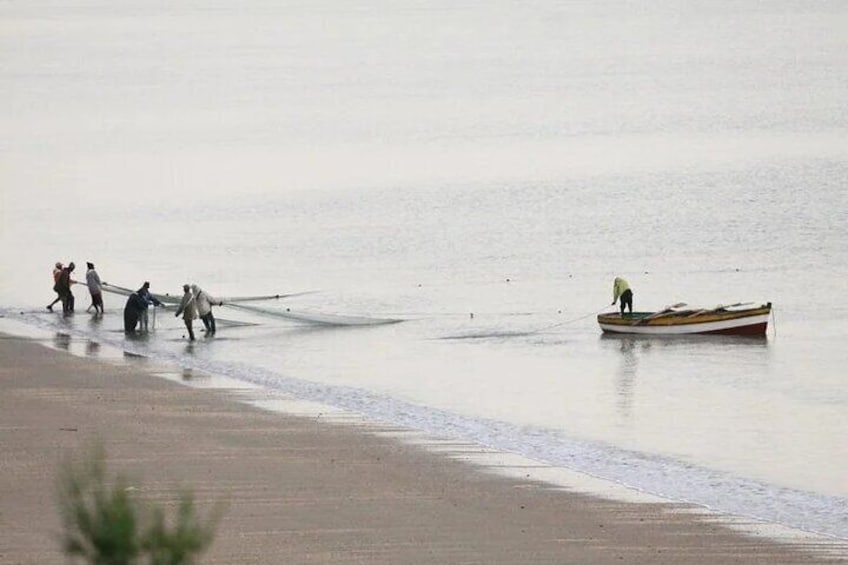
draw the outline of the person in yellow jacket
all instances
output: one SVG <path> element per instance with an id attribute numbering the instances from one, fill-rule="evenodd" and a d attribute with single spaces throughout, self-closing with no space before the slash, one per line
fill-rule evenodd
<path id="1" fill-rule="evenodd" d="M 624 278 L 618 277 L 614 278 L 613 292 L 614 298 L 612 304 L 614 306 L 620 297 L 620 308 L 621 314 L 623 317 L 625 310 L 625 306 L 631 314 L 632 313 L 633 305 L 633 294 L 628 283 Z"/>

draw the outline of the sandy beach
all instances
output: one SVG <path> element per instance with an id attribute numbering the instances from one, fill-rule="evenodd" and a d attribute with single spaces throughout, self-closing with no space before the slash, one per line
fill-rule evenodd
<path id="1" fill-rule="evenodd" d="M 190 487 L 204 511 L 223 501 L 227 507 L 211 550 L 203 556 L 203 563 L 653 563 L 686 564 L 707 563 L 784 564 L 840 561 L 816 553 L 816 546 L 787 544 L 743 535 L 695 512 L 681 513 L 679 505 L 636 504 L 608 501 L 487 473 L 475 467 L 362 429 L 264 411 L 240 402 L 226 392 L 191 388 L 148 374 L 142 364 L 111 363 L 82 358 L 44 346 L 36 340 L 0 334 L 0 563 L 64 563 L 58 542 L 60 526 L 56 505 L 56 475 L 60 461 L 102 441 L 110 470 L 123 472 L 136 479 L 141 495 L 160 502 L 173 500 L 182 487 Z"/>

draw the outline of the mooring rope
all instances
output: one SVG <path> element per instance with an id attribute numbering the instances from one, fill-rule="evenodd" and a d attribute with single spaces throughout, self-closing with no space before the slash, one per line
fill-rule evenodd
<path id="1" fill-rule="evenodd" d="M 571 319 L 540 328 L 529 333 L 539 333 L 558 327 L 570 324 L 587 318 L 592 316 L 596 316 L 610 307 L 606 304 L 604 307 L 596 311 Z"/>
<path id="2" fill-rule="evenodd" d="M 772 305 L 771 312 L 772 318 L 773 336 L 774 337 L 776 337 L 777 333 L 776 328 L 776 320 L 775 309 Z"/>

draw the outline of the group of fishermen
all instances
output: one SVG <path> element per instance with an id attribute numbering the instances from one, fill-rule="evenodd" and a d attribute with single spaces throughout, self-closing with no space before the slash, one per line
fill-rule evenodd
<path id="1" fill-rule="evenodd" d="M 195 337 L 193 329 L 193 320 L 199 317 L 204 325 L 207 336 L 214 336 L 216 332 L 216 322 L 212 310 L 212 304 L 220 306 L 224 305 L 223 301 L 214 298 L 194 284 L 192 285 L 184 284 L 183 287 L 184 294 L 176 312 L 175 317 L 182 315 L 184 323 L 189 335 L 189 340 L 194 341 Z"/>
<path id="2" fill-rule="evenodd" d="M 184 293 L 174 317 L 182 316 L 190 340 L 196 340 L 192 322 L 200 317 L 205 329 L 206 336 L 214 336 L 216 332 L 216 322 L 212 309 L 213 305 L 223 305 L 223 301 L 214 298 L 195 284 L 183 284 Z M 141 287 L 129 295 L 124 308 L 124 332 L 133 335 L 137 329 L 143 332 L 149 331 L 149 306 L 160 307 L 164 304 L 150 292 L 150 283 L 145 281 Z M 46 308 L 53 312 L 53 306 L 61 300 L 64 315 L 73 314 L 75 298 L 71 290 L 72 284 L 80 284 L 71 277 L 76 265 L 71 261 L 66 267 L 60 262 L 56 262 L 53 272 L 54 287 L 57 297 Z M 104 284 L 96 271 L 93 263 L 87 261 L 86 283 L 91 295 L 92 302 L 87 311 L 95 308 L 95 315 L 99 316 L 104 313 L 102 293 Z"/>
<path id="3" fill-rule="evenodd" d="M 52 312 L 54 304 L 61 301 L 64 315 L 74 314 L 75 304 L 75 298 L 71 290 L 71 286 L 79 283 L 71 277 L 76 265 L 71 261 L 66 267 L 60 262 L 56 262 L 53 270 L 54 290 L 58 296 L 46 308 Z M 86 283 L 91 296 L 91 303 L 87 310 L 95 309 L 95 315 L 102 315 L 104 310 L 102 295 L 102 283 L 93 263 L 87 261 Z"/>
<path id="4" fill-rule="evenodd" d="M 184 293 L 174 317 L 182 316 L 186 328 L 191 342 L 196 339 L 193 327 L 194 320 L 200 318 L 205 328 L 206 336 L 214 336 L 217 330 L 215 318 L 212 309 L 213 305 L 223 306 L 223 301 L 214 298 L 195 284 L 189 285 L 184 283 L 183 288 Z M 148 313 L 150 306 L 160 307 L 164 304 L 149 291 L 150 283 L 145 281 L 141 288 L 129 295 L 124 310 L 124 329 L 127 334 L 135 333 L 137 326 L 143 333 L 149 330 Z"/>
<path id="5" fill-rule="evenodd" d="M 159 307 L 164 305 L 149 292 L 150 282 L 145 281 L 141 287 L 130 294 L 125 305 L 124 312 L 124 329 L 126 334 L 134 333 L 137 327 L 143 332 L 149 332 L 149 316 L 148 314 L 150 306 Z"/>

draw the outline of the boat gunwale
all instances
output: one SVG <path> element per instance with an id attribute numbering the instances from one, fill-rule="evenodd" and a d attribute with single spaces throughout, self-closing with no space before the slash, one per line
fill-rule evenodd
<path id="1" fill-rule="evenodd" d="M 598 323 L 621 327 L 667 327 L 696 326 L 702 324 L 731 321 L 770 314 L 772 305 L 768 304 L 753 308 L 734 311 L 730 310 L 703 312 L 693 316 L 694 310 L 676 311 L 649 319 L 645 318 L 663 312 L 638 312 L 645 315 L 640 317 L 621 317 L 621 313 L 612 313 L 598 314 L 597 319 Z"/>

